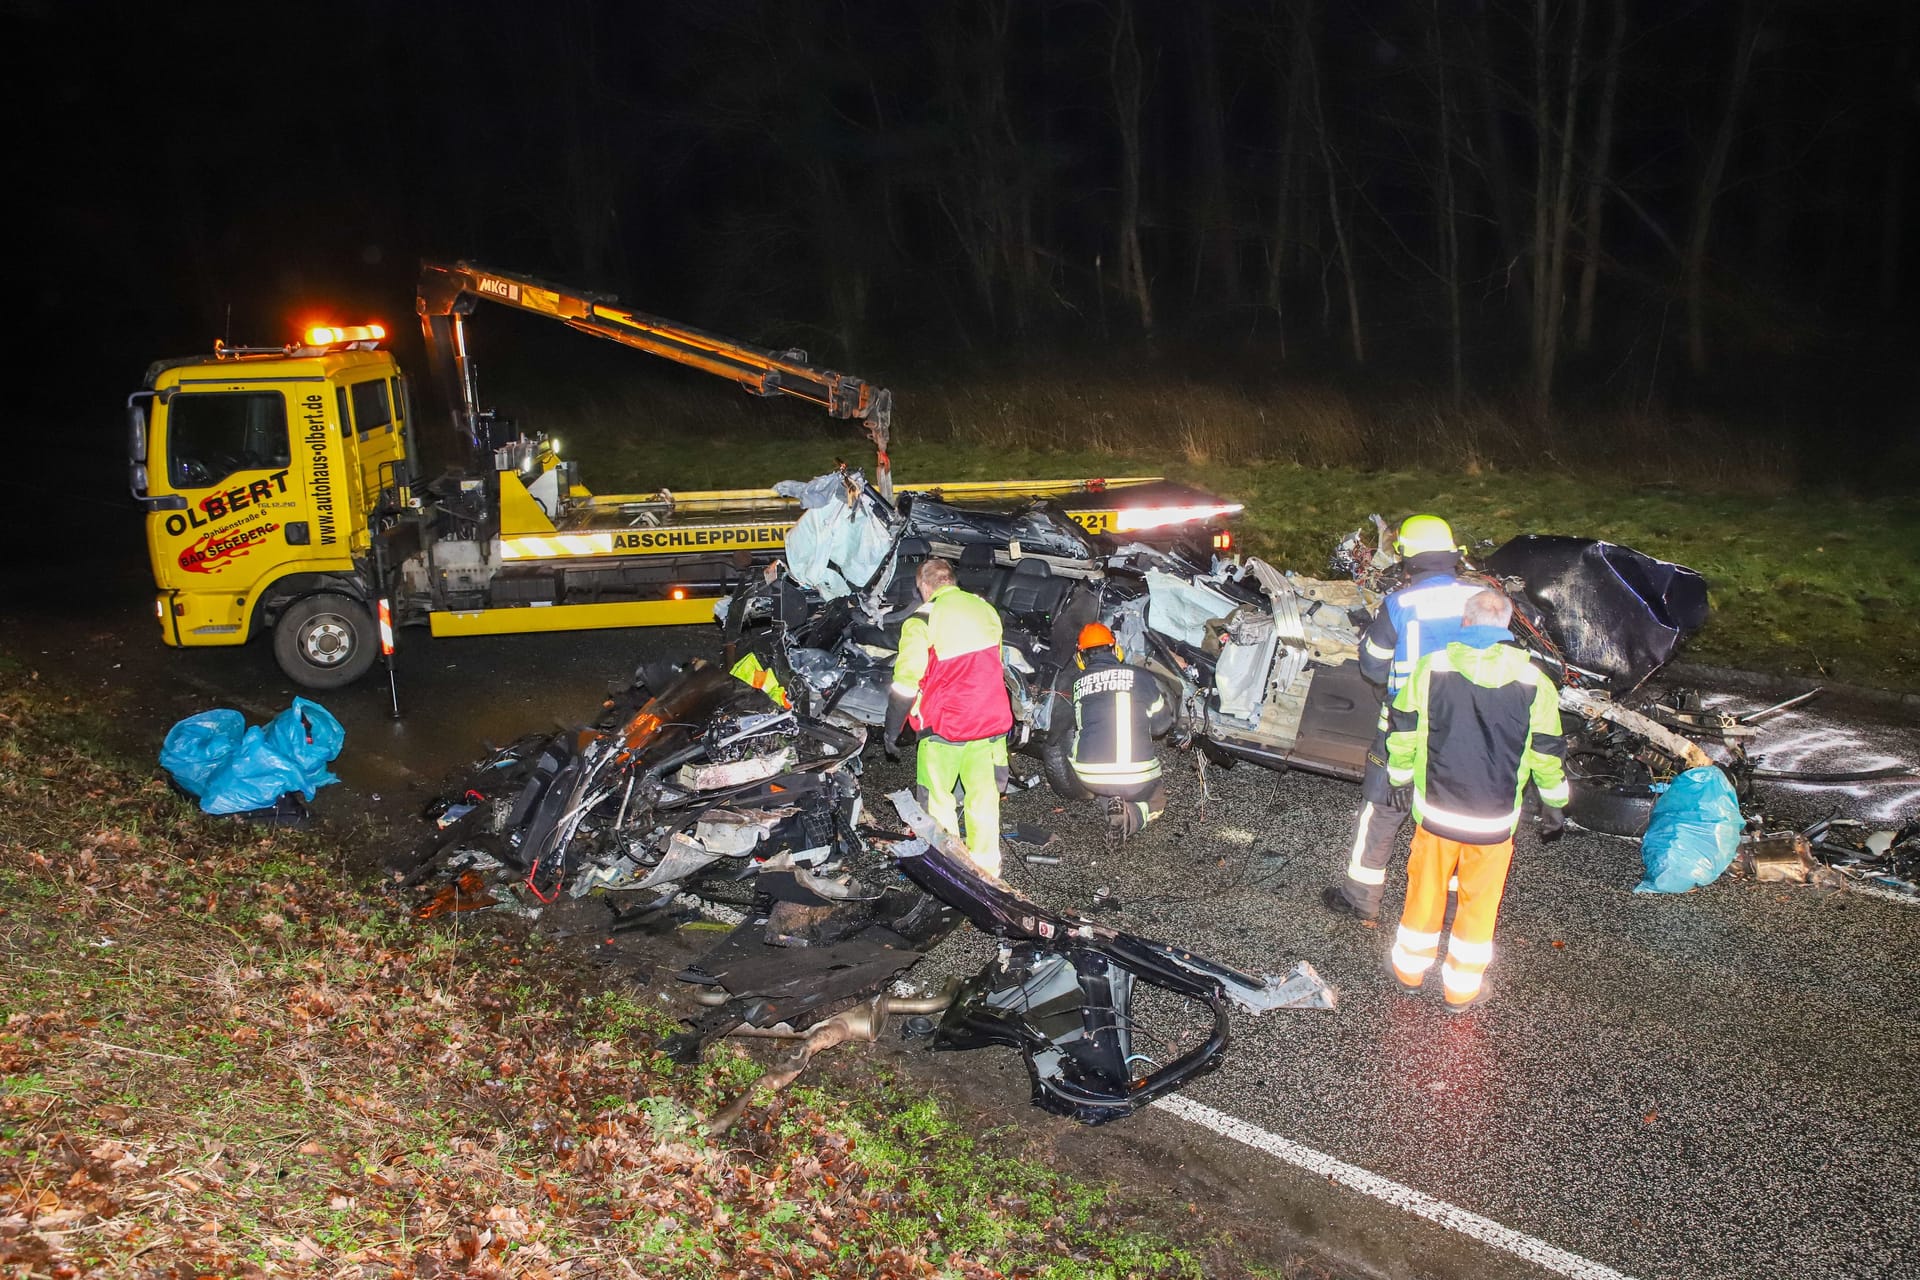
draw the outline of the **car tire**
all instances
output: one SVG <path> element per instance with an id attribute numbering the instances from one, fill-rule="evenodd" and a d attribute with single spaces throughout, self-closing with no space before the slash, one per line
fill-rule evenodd
<path id="1" fill-rule="evenodd" d="M 273 641 L 276 660 L 285 674 L 295 683 L 309 689 L 338 689 L 355 682 L 371 668 L 379 649 L 373 618 L 363 604 L 338 593 L 321 593 L 298 600 L 283 613 L 274 628 Z"/>
<path id="2" fill-rule="evenodd" d="M 1645 833 L 1656 798 L 1652 790 L 1644 786 L 1619 784 L 1611 785 L 1593 783 L 1570 778 L 1567 819 L 1584 830 L 1626 838 L 1639 838 Z"/>

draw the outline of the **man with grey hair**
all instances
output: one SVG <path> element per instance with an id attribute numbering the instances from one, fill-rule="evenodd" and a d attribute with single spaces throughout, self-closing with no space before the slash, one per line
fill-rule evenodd
<path id="1" fill-rule="evenodd" d="M 1513 610 L 1510 598 L 1503 593 L 1492 589 L 1483 589 L 1467 600 L 1462 618 L 1462 627 L 1491 626 L 1505 630 L 1509 628 Z"/>
<path id="2" fill-rule="evenodd" d="M 1484 974 L 1493 957 L 1493 933 L 1513 853 L 1513 837 L 1527 784 L 1534 783 L 1543 802 L 1540 830 L 1544 839 L 1559 835 L 1569 794 L 1563 771 L 1564 744 L 1556 688 L 1508 633 L 1513 606 L 1504 593 L 1487 588 L 1467 599 L 1456 639 L 1420 660 L 1389 708 L 1388 773 L 1392 785 L 1411 789 L 1411 813 L 1417 825 L 1409 860 L 1407 898 L 1390 956 L 1394 978 L 1404 991 L 1416 992 L 1439 957 L 1451 881 L 1458 883 L 1457 902 L 1441 972 L 1447 1011 L 1464 1012 L 1485 1000 Z"/>
<path id="3" fill-rule="evenodd" d="M 1447 522 L 1433 514 L 1420 514 L 1402 520 L 1392 547 L 1402 558 L 1408 580 L 1387 595 L 1361 639 L 1359 669 L 1365 680 L 1384 689 L 1377 734 L 1368 750 L 1361 782 L 1361 802 L 1342 882 L 1325 888 L 1321 900 L 1330 912 L 1372 920 L 1378 916 L 1397 836 L 1407 817 L 1407 801 L 1401 789 L 1390 785 L 1387 776 L 1388 707 L 1422 658 L 1443 648 L 1457 633 L 1466 600 L 1478 590 L 1478 583 L 1464 575 L 1457 539 Z"/>

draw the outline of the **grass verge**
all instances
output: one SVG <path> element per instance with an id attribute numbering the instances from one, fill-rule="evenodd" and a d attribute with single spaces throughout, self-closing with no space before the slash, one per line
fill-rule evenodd
<path id="1" fill-rule="evenodd" d="M 537 942 L 467 919 L 427 928 L 378 891 L 347 876 L 337 838 L 259 830 L 201 816 L 142 768 L 105 752 L 88 717 L 11 668 L 0 682 L 0 952 L 9 987 L 0 1037 L 0 1276 L 60 1280 L 83 1275 L 580 1276 L 1203 1276 L 1249 1271 L 1226 1239 L 1174 1240 L 1141 1224 L 1118 1189 L 1071 1178 L 972 1132 L 964 1119 L 883 1071 L 858 1088 L 806 1086 L 752 1108 L 725 1141 L 708 1140 L 700 1121 L 760 1074 L 752 1057 L 723 1045 L 698 1068 L 676 1067 L 653 1047 L 670 1026 L 657 1001 L 627 985 L 603 989 Z"/>

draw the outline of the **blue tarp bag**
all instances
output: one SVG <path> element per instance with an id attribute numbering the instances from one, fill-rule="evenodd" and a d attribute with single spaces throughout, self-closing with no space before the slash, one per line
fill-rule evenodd
<path id="1" fill-rule="evenodd" d="M 339 780 L 325 768 L 339 754 L 345 734 L 337 719 L 316 703 L 297 697 L 291 707 L 266 726 L 246 727 L 240 712 L 225 710 L 203 713 L 182 721 L 169 732 L 160 760 L 183 788 L 200 797 L 200 809 L 209 814 L 231 814 L 273 808 L 280 797 L 292 791 L 311 801 L 319 788 Z"/>
<path id="2" fill-rule="evenodd" d="M 158 760 L 183 790 L 196 797 L 202 796 L 210 779 L 227 761 L 239 746 L 246 728 L 243 714 L 233 709 L 216 709 L 188 717 L 175 724 L 166 735 Z"/>
<path id="3" fill-rule="evenodd" d="M 1678 893 L 1715 881 L 1734 860 L 1744 825 L 1733 784 L 1719 768 L 1708 766 L 1683 771 L 1657 800 L 1641 843 L 1646 876 L 1636 887 L 1635 893 Z"/>
<path id="4" fill-rule="evenodd" d="M 307 787 L 307 774 L 275 748 L 265 728 L 256 726 L 248 728 L 239 747 L 226 763 L 209 781 L 201 800 L 202 811 L 211 814 L 239 813 L 272 808 L 281 796 L 289 792 L 300 792 L 310 800 L 312 793 Z"/>
<path id="5" fill-rule="evenodd" d="M 308 774 L 313 780 L 307 791 L 307 798 L 311 800 L 313 789 L 338 780 L 324 767 L 338 756 L 344 741 L 344 729 L 333 715 L 318 704 L 297 696 L 291 706 L 267 726 L 266 733 L 271 744 L 277 752 Z"/>

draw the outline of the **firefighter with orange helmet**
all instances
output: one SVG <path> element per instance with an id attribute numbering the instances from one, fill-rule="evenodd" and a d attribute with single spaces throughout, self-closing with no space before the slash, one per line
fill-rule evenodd
<path id="1" fill-rule="evenodd" d="M 1074 774 L 1086 789 L 1104 800 L 1108 818 L 1107 844 L 1111 849 L 1142 829 L 1165 809 L 1165 788 L 1153 739 L 1170 729 L 1174 713 L 1158 679 L 1146 669 L 1128 664 L 1111 630 L 1100 622 L 1087 623 L 1078 636 L 1077 674 L 1072 691 L 1074 726 L 1071 761 Z"/>

